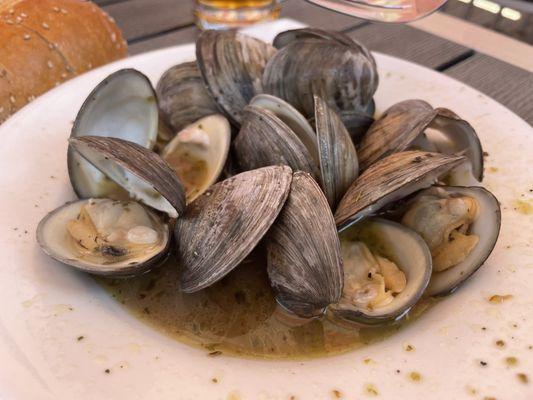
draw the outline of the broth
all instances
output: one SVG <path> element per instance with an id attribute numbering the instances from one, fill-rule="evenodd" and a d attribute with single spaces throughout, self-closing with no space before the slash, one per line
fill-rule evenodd
<path id="1" fill-rule="evenodd" d="M 264 250 L 259 248 L 254 251 L 242 264 L 220 281 L 210 287 L 195 293 L 187 294 L 180 291 L 177 261 L 172 254 L 163 266 L 148 274 L 130 279 L 98 279 L 101 285 L 130 312 L 143 321 L 181 342 L 205 349 L 211 355 L 225 354 L 248 357 L 301 359 L 343 353 L 386 338 L 401 328 L 405 323 L 382 328 L 362 328 L 351 326 L 339 326 L 324 318 L 310 321 L 298 326 L 284 318 L 274 298 L 274 294 L 269 284 L 266 269 L 266 256 Z M 432 300 L 423 300 L 411 311 L 410 320 L 419 315 L 431 305 Z"/>

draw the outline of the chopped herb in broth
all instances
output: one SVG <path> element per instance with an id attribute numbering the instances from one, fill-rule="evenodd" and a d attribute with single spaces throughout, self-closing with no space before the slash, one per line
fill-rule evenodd
<path id="1" fill-rule="evenodd" d="M 279 317 L 274 295 L 268 281 L 265 255 L 263 249 L 258 249 L 230 274 L 214 285 L 197 293 L 187 294 L 179 290 L 177 262 L 172 255 L 163 266 L 149 274 L 135 278 L 113 280 L 98 278 L 99 282 L 129 311 L 145 322 L 182 342 L 205 349 L 206 354 L 225 354 L 265 358 L 307 358 L 342 353 L 385 338 L 400 329 L 400 325 L 383 328 L 338 327 L 326 319 L 310 321 L 300 326 L 290 326 Z M 411 318 L 420 314 L 430 305 L 430 301 L 421 301 L 411 314 Z"/>

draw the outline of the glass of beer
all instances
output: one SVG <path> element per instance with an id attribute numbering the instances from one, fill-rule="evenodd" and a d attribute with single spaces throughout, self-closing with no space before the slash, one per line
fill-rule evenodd
<path id="1" fill-rule="evenodd" d="M 196 0 L 195 14 L 197 25 L 202 29 L 229 29 L 242 27 L 261 22 L 272 20 L 278 18 L 280 11 L 279 0 Z"/>

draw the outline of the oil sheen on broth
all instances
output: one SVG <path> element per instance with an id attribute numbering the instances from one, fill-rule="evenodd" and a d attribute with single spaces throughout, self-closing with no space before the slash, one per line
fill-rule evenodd
<path id="1" fill-rule="evenodd" d="M 130 312 L 153 327 L 180 341 L 203 349 L 212 354 L 225 354 L 264 358 L 282 358 L 301 359 L 342 353 L 385 338 L 400 329 L 403 324 L 384 328 L 373 328 L 341 327 L 325 319 L 314 320 L 299 326 L 290 326 L 280 317 L 266 271 L 266 259 L 264 249 L 258 248 L 238 267 L 218 283 L 197 293 L 187 294 L 180 292 L 178 280 L 179 269 L 175 258 L 171 256 L 164 265 L 148 274 L 136 278 L 111 280 L 99 278 L 99 282 Z M 429 301 L 420 302 L 411 313 L 410 320 L 419 315 L 430 305 Z"/>

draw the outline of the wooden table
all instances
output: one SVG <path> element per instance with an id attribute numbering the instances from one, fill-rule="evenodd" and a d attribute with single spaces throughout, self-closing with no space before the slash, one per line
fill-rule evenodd
<path id="1" fill-rule="evenodd" d="M 371 23 L 332 12 L 313 6 L 300 0 L 286 0 L 282 7 L 282 16 L 291 18 L 313 26 L 341 30 L 363 43 L 371 49 L 411 61 L 442 72 L 459 80 L 483 92 L 501 103 L 533 125 L 533 73 L 499 59 L 498 45 L 489 55 L 479 52 L 480 46 L 462 44 L 443 38 L 454 34 L 454 22 L 439 32 L 432 20 L 423 20 L 410 26 Z M 135 54 L 160 48 L 194 41 L 199 31 L 194 24 L 192 12 L 193 0 L 96 0 L 119 24 L 129 44 L 130 54 Z M 467 33 L 474 41 L 469 43 L 493 44 L 494 33 L 481 30 Z M 531 61 L 528 55 L 533 55 L 532 47 L 517 43 L 518 52 L 524 61 Z M 501 54 L 504 54 L 508 43 L 515 44 L 502 37 Z M 488 43 L 483 43 L 486 34 Z"/>

